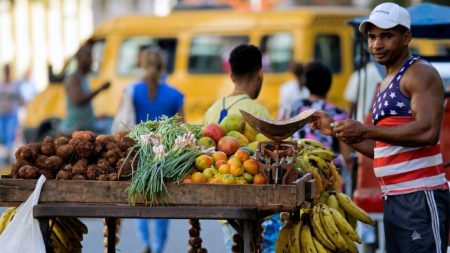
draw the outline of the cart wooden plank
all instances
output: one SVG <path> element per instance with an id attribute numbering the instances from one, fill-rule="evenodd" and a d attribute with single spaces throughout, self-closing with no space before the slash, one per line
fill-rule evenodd
<path id="1" fill-rule="evenodd" d="M 229 206 L 254 208 L 258 210 L 292 211 L 306 200 L 311 199 L 314 193 L 314 181 L 309 173 L 300 179 L 296 184 L 288 185 L 223 185 L 201 184 L 179 184 L 171 183 L 167 184 L 168 194 L 164 201 L 165 206 L 178 205 L 219 206 Z M 84 181 L 62 180 L 47 180 L 44 185 L 41 193 L 39 203 L 44 204 L 58 203 L 73 204 L 77 203 L 100 204 L 108 205 L 109 204 L 129 204 L 127 192 L 130 182 L 122 181 Z M 0 179 L 0 205 L 7 206 L 17 205 L 25 201 L 30 195 L 34 189 L 37 180 L 7 179 Z M 137 199 L 136 205 L 145 205 L 145 201 Z"/>

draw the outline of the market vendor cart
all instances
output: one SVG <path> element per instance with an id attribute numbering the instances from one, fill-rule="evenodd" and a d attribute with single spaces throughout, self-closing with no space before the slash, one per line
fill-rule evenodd
<path id="1" fill-rule="evenodd" d="M 115 218 L 131 218 L 224 219 L 228 220 L 242 236 L 244 242 L 241 247 L 241 252 L 259 252 L 258 239 L 260 235 L 259 227 L 264 217 L 282 211 L 298 213 L 301 206 L 305 205 L 314 196 L 315 188 L 315 183 L 310 174 L 306 174 L 293 184 L 287 185 L 221 185 L 199 184 L 167 184 L 168 192 L 167 197 L 155 206 L 149 206 L 139 200 L 134 206 L 129 204 L 126 190 L 131 182 L 114 181 L 80 181 L 48 180 L 44 185 L 41 192 L 39 204 L 34 207 L 34 217 L 39 219 L 44 240 L 49 237 L 49 218 L 56 217 L 67 217 L 106 218 L 108 230 L 108 252 L 115 252 Z M 0 206 L 16 206 L 25 201 L 35 188 L 36 180 L 3 179 L 0 182 Z"/>

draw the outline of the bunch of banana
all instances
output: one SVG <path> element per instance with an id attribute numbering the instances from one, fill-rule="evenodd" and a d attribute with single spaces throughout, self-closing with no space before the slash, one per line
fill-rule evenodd
<path id="1" fill-rule="evenodd" d="M 50 237 L 50 244 L 52 248 L 55 253 L 72 252 L 81 252 L 82 247 L 81 242 L 83 239 L 83 234 L 87 234 L 87 228 L 79 219 L 72 217 L 57 217 L 49 220 L 49 225 L 52 230 Z"/>
<path id="2" fill-rule="evenodd" d="M 275 246 L 276 253 L 285 253 L 300 252 L 300 234 L 302 225 L 302 221 L 301 220 L 294 223 L 289 222 L 284 225 L 280 231 L 276 243 L 276 248 Z"/>
<path id="3" fill-rule="evenodd" d="M 311 219 L 311 223 L 315 237 L 317 238 L 316 248 L 320 248 L 319 244 L 325 249 L 331 252 L 358 252 L 358 251 L 354 242 L 361 243 L 361 239 L 354 229 L 340 213 L 335 209 L 330 207 L 325 204 L 320 203 L 313 208 Z"/>
<path id="4" fill-rule="evenodd" d="M 17 208 L 18 207 L 11 207 L 7 209 L 6 209 L 0 217 L 0 234 L 2 234 L 2 233 L 5 229 L 9 223 L 13 218 L 16 212 Z"/>

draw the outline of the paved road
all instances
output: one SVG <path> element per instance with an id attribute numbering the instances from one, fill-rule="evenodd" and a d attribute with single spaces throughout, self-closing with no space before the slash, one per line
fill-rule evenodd
<path id="1" fill-rule="evenodd" d="M 188 241 L 189 237 L 188 232 L 189 225 L 188 220 L 171 220 L 169 227 L 169 235 L 164 253 L 185 253 L 189 250 Z M 202 246 L 212 253 L 225 253 L 222 230 L 220 225 L 217 221 L 211 220 L 201 220 L 201 237 L 203 240 Z M 92 253 L 103 252 L 103 228 L 102 219 L 81 219 L 88 226 L 89 232 L 85 237 L 82 243 L 83 245 L 83 252 Z M 141 247 L 134 221 L 130 219 L 122 220 L 122 227 L 120 233 L 121 240 L 117 246 L 117 252 L 126 253 L 140 253 Z"/>

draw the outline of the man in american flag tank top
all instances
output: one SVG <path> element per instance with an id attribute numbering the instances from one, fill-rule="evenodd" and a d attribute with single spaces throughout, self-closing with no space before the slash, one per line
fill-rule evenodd
<path id="1" fill-rule="evenodd" d="M 374 171 L 382 190 L 384 201 L 384 222 L 386 241 L 386 252 L 391 253 L 428 253 L 432 252 L 443 253 L 447 251 L 450 209 L 450 197 L 449 188 L 445 175 L 439 141 L 440 130 L 443 119 L 444 91 L 442 81 L 437 71 L 427 62 L 410 54 L 408 46 L 412 36 L 410 29 L 410 17 L 407 10 L 393 3 L 384 3 L 377 6 L 366 20 L 361 23 L 359 29 L 367 37 L 369 49 L 377 62 L 385 66 L 387 75 L 380 87 L 372 107 L 373 125 L 365 125 L 353 120 L 334 122 L 325 112 L 317 112 L 316 120 L 310 124 L 325 134 L 334 135 L 363 154 L 374 159 Z"/>

